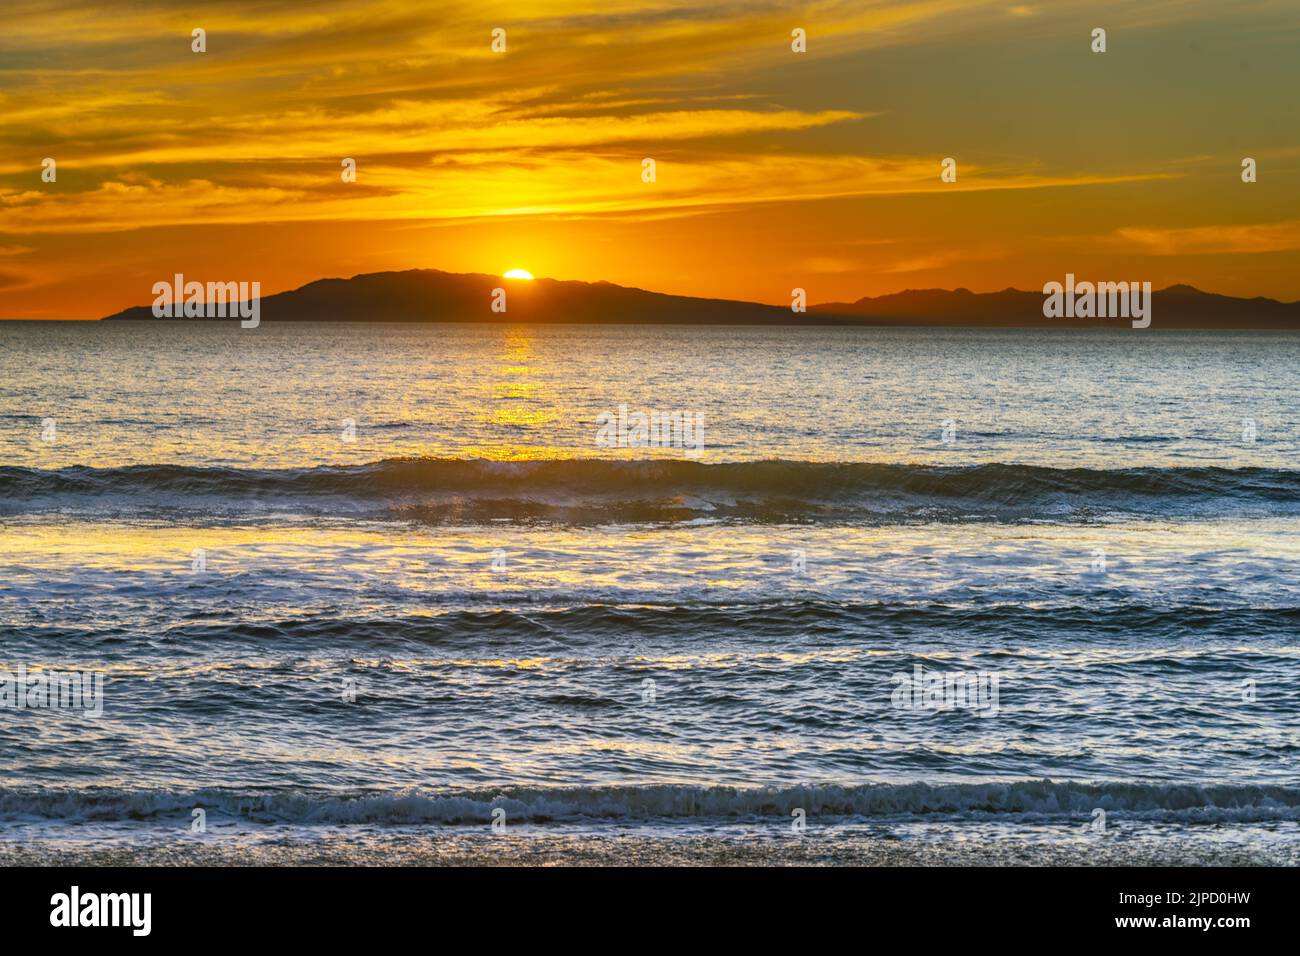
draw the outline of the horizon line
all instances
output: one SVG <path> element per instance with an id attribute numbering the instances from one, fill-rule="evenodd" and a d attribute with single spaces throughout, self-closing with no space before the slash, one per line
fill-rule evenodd
<path id="1" fill-rule="evenodd" d="M 689 295 L 615 283 L 604 279 L 591 280 L 537 276 L 527 279 L 516 278 L 488 272 L 453 272 L 432 267 L 414 267 L 407 269 L 395 269 L 356 273 L 350 276 L 324 275 L 295 286 L 259 295 L 256 301 L 301 290 L 316 283 L 331 281 L 347 282 L 363 277 L 429 272 L 455 277 L 497 279 L 517 284 L 539 282 L 593 286 L 602 285 L 654 295 L 661 295 L 703 302 L 721 302 L 772 308 L 789 308 L 786 302 L 770 302 L 703 295 Z M 949 288 L 939 287 L 908 287 L 877 295 L 866 295 L 853 299 L 839 299 L 807 304 L 808 311 L 834 306 L 849 305 L 909 294 L 932 293 L 965 293 L 976 296 L 1009 293 L 1032 294 L 1047 294 L 1036 290 L 1007 286 L 999 289 L 975 290 L 963 285 Z M 1152 294 L 1163 293 L 1175 288 L 1184 288 L 1201 295 L 1215 296 L 1248 302 L 1255 301 L 1273 302 L 1285 306 L 1300 305 L 1300 300 L 1287 301 L 1262 295 L 1240 296 L 1203 289 L 1188 282 L 1175 282 L 1160 289 L 1153 289 Z M 123 312 L 148 306 L 133 303 L 106 315 L 84 318 L 64 316 L 56 317 L 28 316 L 0 317 L 5 322 L 42 321 L 93 322 L 104 321 Z M 205 317 L 178 321 L 208 321 Z"/>

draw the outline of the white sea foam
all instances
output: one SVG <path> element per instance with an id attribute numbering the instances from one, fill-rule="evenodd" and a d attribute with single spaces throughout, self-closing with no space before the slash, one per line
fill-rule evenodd
<path id="1" fill-rule="evenodd" d="M 505 809 L 507 820 L 538 824 L 592 820 L 660 821 L 711 819 L 788 818 L 797 807 L 821 819 L 857 817 L 887 820 L 911 818 L 988 821 L 1016 819 L 1024 822 L 1087 821 L 1099 807 L 1116 819 L 1197 824 L 1300 821 L 1300 788 L 1276 786 L 1057 782 L 1044 780 L 1001 783 L 939 784 L 808 785 L 785 788 L 746 788 L 669 785 L 553 788 L 529 787 L 484 791 L 369 793 L 200 791 L 189 793 L 105 790 L 46 792 L 0 791 L 0 821 L 133 822 L 188 826 L 192 807 L 203 806 L 211 822 L 226 819 L 265 824 L 334 825 L 488 825 L 496 808 Z"/>

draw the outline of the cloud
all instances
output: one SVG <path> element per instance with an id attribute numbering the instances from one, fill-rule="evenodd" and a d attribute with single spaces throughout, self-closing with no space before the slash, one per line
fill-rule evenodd
<path id="1" fill-rule="evenodd" d="M 29 277 L 22 275 L 0 271 L 0 289 L 11 291 L 27 287 L 31 284 Z"/>
<path id="2" fill-rule="evenodd" d="M 0 229 L 10 232 L 121 230 L 171 223 L 409 219 L 449 220 L 500 215 L 656 215 L 734 204 L 922 192 L 934 188 L 933 156 L 886 156 L 860 146 L 873 112 L 790 103 L 726 85 L 791 63 L 790 30 L 796 20 L 810 31 L 810 61 L 890 45 L 923 43 L 977 29 L 1002 30 L 1008 9 L 974 0 L 816 0 L 794 11 L 785 4 L 726 0 L 703 6 L 687 0 L 450 0 L 431 11 L 394 0 L 327 0 L 309 5 L 236 0 L 203 9 L 154 0 L 104 10 L 88 0 L 12 1 L 0 47 Z M 980 174 L 967 162 L 955 191 L 1073 186 L 1151 178 L 1141 171 L 1109 178 L 1061 172 L 1037 176 L 1029 159 Z M 646 155 L 661 160 L 663 176 L 653 190 L 628 175 Z M 45 155 L 59 160 L 59 183 L 40 186 L 34 162 Z M 342 157 L 358 160 L 360 182 L 344 193 L 337 178 Z M 490 52 L 490 28 L 508 28 L 508 54 Z M 190 31 L 201 25 L 208 33 L 208 53 L 190 52 Z M 806 138 L 831 127 L 848 131 L 814 148 Z"/>
<path id="3" fill-rule="evenodd" d="M 877 267 L 877 271 L 887 274 L 898 274 L 944 270 L 958 263 L 989 261 L 1001 259 L 1009 252 L 1005 246 L 994 244 L 979 244 L 948 249 L 934 250 L 884 263 Z"/>
<path id="4" fill-rule="evenodd" d="M 657 182 L 641 182 L 642 152 L 623 148 L 598 150 L 510 149 L 458 153 L 422 159 L 421 163 L 359 163 L 359 184 L 342 184 L 336 160 L 248 170 L 245 182 L 226 184 L 200 178 L 171 183 L 145 174 L 127 174 L 79 192 L 52 189 L 0 190 L 0 233 L 113 232 L 184 222 L 204 224 L 259 222 L 378 220 L 462 220 L 490 217 L 661 217 L 752 204 L 958 191 L 972 192 L 1070 187 L 1153 178 L 1155 174 L 1112 177 L 1085 175 L 1045 176 L 1031 170 L 967 166 L 960 184 L 940 184 L 934 157 L 875 157 L 789 153 L 741 156 L 726 152 L 666 148 L 656 153 Z"/>
<path id="5" fill-rule="evenodd" d="M 251 116 L 213 125 L 194 141 L 172 137 L 108 142 L 103 149 L 78 150 L 70 161 L 83 170 L 136 169 L 219 163 L 238 176 L 241 162 L 260 161 L 271 167 L 288 162 L 315 159 L 335 165 L 342 156 L 391 156 L 408 152 L 421 164 L 429 156 L 499 149 L 567 149 L 633 142 L 649 146 L 699 138 L 715 139 L 783 131 L 796 131 L 863 118 L 865 114 L 839 110 L 818 111 L 723 109 L 666 111 L 624 115 L 511 117 L 500 104 L 489 102 L 420 103 L 397 102 L 365 113 L 342 115 L 313 109 L 274 116 Z M 16 174 L 26 170 L 10 161 L 0 172 Z M 214 158 L 213 141 L 221 143 L 219 155 Z"/>
<path id="6" fill-rule="evenodd" d="M 1125 243 L 1138 247 L 1148 254 L 1159 256 L 1278 252 L 1300 250 L 1300 220 L 1276 223 L 1236 225 L 1220 225 L 1174 228 L 1128 227 L 1118 229 L 1114 236 Z"/>

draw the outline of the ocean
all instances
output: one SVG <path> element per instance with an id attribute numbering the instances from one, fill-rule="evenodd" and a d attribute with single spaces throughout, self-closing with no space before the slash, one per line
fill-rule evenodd
<path id="1" fill-rule="evenodd" d="M 454 324 L 6 323 L 0 330 L 0 681 L 0 859 L 6 863 L 1070 863 L 1300 863 L 1300 415 L 1300 339 L 1284 333 Z M 698 427 L 698 448 L 598 443 L 601 416 L 684 415 Z M 42 691 L 37 674 L 85 677 L 80 706 Z"/>

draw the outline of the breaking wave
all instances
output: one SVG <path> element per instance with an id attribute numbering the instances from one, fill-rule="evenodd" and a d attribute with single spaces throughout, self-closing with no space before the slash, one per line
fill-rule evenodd
<path id="1" fill-rule="evenodd" d="M 42 792 L 0 791 L 0 821 L 139 822 L 189 827 L 192 808 L 203 807 L 210 820 L 232 819 L 255 824 L 330 825 L 488 825 L 499 807 L 513 823 L 578 823 L 589 820 L 668 821 L 675 819 L 788 819 L 794 810 L 803 809 L 810 818 L 928 818 L 961 820 L 1088 821 L 1098 807 L 1119 820 L 1194 823 L 1300 821 L 1300 788 L 1277 786 L 1058 782 L 1042 781 L 934 785 L 921 783 L 744 788 L 677 785 L 503 788 L 492 791 L 373 793 L 198 791 L 184 794 L 149 791 L 97 790 Z"/>
<path id="2" fill-rule="evenodd" d="M 789 461 L 706 463 L 681 460 L 625 461 L 576 459 L 504 462 L 472 459 L 400 458 L 360 465 L 281 469 L 251 469 L 160 464 L 105 468 L 78 466 L 52 470 L 0 467 L 0 514 L 91 511 L 102 514 L 177 513 L 249 519 L 274 514 L 358 516 L 440 523 L 504 520 L 575 523 L 670 522 L 706 519 L 777 523 L 999 520 L 1085 520 L 1115 515 L 1215 517 L 1226 515 L 1287 515 L 1300 513 L 1300 470 L 1208 467 L 1097 469 L 1000 464 L 965 466 Z"/>

